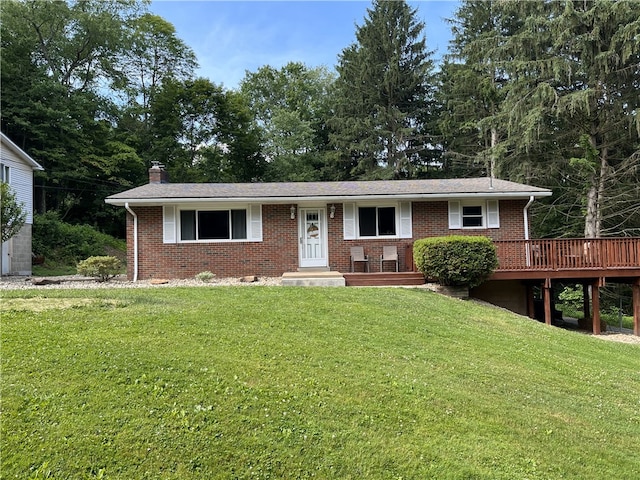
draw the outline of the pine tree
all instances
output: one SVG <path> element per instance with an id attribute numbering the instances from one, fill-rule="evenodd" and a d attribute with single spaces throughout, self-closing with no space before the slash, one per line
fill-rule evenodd
<path id="1" fill-rule="evenodd" d="M 337 68 L 339 76 L 335 85 L 335 115 L 330 125 L 332 129 L 331 141 L 339 153 L 343 177 L 372 178 L 404 178 L 418 176 L 421 168 L 428 163 L 428 150 L 433 143 L 428 131 L 433 105 L 432 61 L 423 34 L 424 24 L 416 20 L 416 10 L 409 7 L 405 1 L 374 0 L 363 25 L 357 28 L 356 35 L 357 42 L 343 51 Z"/>
<path id="2" fill-rule="evenodd" d="M 500 86 L 499 108 L 485 117 L 475 116 L 476 122 L 496 128 L 498 139 L 492 151 L 499 164 L 499 170 L 505 178 L 528 181 L 552 187 L 556 190 L 557 224 L 562 225 L 563 233 L 569 231 L 591 237 L 630 231 L 639 227 L 629 219 L 637 218 L 640 178 L 640 157 L 638 153 L 640 118 L 637 114 L 640 104 L 640 2 L 591 0 L 576 2 L 555 0 L 524 2 L 503 0 L 481 4 L 475 1 L 464 2 L 460 11 L 471 19 L 481 7 L 490 8 L 495 28 L 487 28 L 478 36 L 475 22 L 464 25 L 461 48 L 462 60 L 469 66 L 483 63 L 491 66 L 490 72 L 499 72 L 504 81 Z M 574 219 L 582 220 L 583 232 L 578 232 L 579 225 Z"/>

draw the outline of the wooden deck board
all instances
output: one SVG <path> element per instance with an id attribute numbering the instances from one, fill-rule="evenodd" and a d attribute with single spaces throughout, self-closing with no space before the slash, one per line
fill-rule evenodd
<path id="1" fill-rule="evenodd" d="M 343 273 L 347 286 L 402 286 L 421 285 L 425 283 L 425 278 L 420 272 L 387 272 L 383 273 Z"/>

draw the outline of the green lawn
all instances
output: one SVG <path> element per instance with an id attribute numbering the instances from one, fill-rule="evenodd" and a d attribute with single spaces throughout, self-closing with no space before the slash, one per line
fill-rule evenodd
<path id="1" fill-rule="evenodd" d="M 217 479 L 244 478 L 399 479 L 640 479 L 640 348 L 553 328 L 497 309 L 450 299 L 416 289 L 248 287 L 202 287 L 194 288 L 16 291 L 2 293 L 2 453 L 0 478 Z"/>

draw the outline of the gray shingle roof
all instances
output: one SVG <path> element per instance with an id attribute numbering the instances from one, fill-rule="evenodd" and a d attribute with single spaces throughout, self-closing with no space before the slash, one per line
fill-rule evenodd
<path id="1" fill-rule="evenodd" d="M 123 205 L 127 202 L 135 204 L 147 204 L 176 203 L 180 201 L 252 201 L 264 203 L 283 203 L 314 200 L 326 200 L 330 201 L 392 198 L 417 199 L 459 198 L 479 196 L 521 198 L 549 196 L 552 192 L 547 189 L 496 179 L 491 182 L 488 178 L 469 178 L 465 179 L 440 179 L 418 180 L 325 182 L 257 183 L 185 183 L 148 184 L 106 197 L 106 203 Z"/>

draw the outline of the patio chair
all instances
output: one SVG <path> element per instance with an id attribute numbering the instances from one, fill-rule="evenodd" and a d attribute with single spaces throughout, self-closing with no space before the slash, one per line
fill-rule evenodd
<path id="1" fill-rule="evenodd" d="M 361 246 L 351 247 L 350 259 L 351 263 L 351 272 L 355 272 L 355 268 L 358 263 L 364 263 L 367 272 L 369 272 L 369 261 L 368 256 L 364 254 L 364 248 Z"/>
<path id="2" fill-rule="evenodd" d="M 383 272 L 384 262 L 395 262 L 395 271 L 398 272 L 399 268 L 398 255 L 397 246 L 393 245 L 394 246 L 383 246 L 383 253 L 380 258 L 380 271 Z"/>

